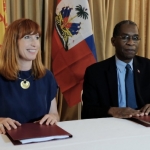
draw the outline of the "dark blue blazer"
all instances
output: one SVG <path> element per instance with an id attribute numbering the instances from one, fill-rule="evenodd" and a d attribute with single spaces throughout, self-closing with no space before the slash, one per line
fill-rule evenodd
<path id="1" fill-rule="evenodd" d="M 81 115 L 82 119 L 92 118 L 109 117 L 108 112 L 109 108 L 112 107 L 118 107 L 118 87 L 117 82 L 118 84 L 117 77 L 117 71 L 116 67 L 115 56 L 112 57 L 107 59 L 103 61 L 96 63 L 92 65 L 87 68 L 85 73 L 83 87 L 83 93 L 82 98 L 83 102 L 82 113 Z M 136 97 L 138 108 L 138 109 L 142 108 L 145 104 L 150 104 L 150 60 L 146 58 L 138 56 L 135 56 L 133 60 L 134 76 L 134 81 L 135 87 Z"/>

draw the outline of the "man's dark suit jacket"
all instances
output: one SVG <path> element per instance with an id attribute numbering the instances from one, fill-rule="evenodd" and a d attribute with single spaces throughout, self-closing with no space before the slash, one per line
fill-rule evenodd
<path id="1" fill-rule="evenodd" d="M 117 72 L 116 65 L 115 56 L 111 57 L 106 60 L 96 63 L 92 65 L 87 68 L 85 73 L 83 87 L 83 93 L 82 98 L 83 102 L 82 113 L 81 115 L 82 119 L 92 118 L 109 117 L 108 112 L 109 108 L 112 107 L 118 107 L 118 87 L 117 82 L 118 84 L 117 77 Z M 150 104 L 150 60 L 146 58 L 135 56 L 133 60 L 134 76 L 134 81 L 135 87 L 136 97 L 138 108 L 138 109 L 142 108 L 145 104 Z"/>

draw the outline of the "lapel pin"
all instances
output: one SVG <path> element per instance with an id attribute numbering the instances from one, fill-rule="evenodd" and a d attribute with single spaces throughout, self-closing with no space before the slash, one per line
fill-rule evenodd
<path id="1" fill-rule="evenodd" d="M 140 71 L 141 70 L 137 69 L 137 72 L 140 73 Z"/>

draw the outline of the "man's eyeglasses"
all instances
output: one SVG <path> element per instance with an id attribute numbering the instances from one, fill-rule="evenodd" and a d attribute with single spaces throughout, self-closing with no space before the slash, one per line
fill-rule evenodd
<path id="1" fill-rule="evenodd" d="M 140 36 L 135 35 L 131 36 L 132 35 L 123 35 L 121 36 L 117 36 L 115 37 L 120 37 L 123 42 L 127 42 L 130 41 L 131 37 L 133 41 L 135 43 L 139 41 L 140 40 L 142 39 L 138 37 Z"/>

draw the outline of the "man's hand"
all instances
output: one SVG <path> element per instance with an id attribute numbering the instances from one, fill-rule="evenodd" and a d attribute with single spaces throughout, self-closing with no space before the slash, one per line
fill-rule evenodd
<path id="1" fill-rule="evenodd" d="M 150 104 L 146 104 L 145 106 L 140 109 L 140 112 L 144 113 L 144 115 L 149 115 L 150 111 Z"/>
<path id="2" fill-rule="evenodd" d="M 121 118 L 131 118 L 133 116 L 142 116 L 145 114 L 139 110 L 135 110 L 129 107 L 122 108 L 116 107 L 111 107 L 108 112 L 108 114 L 114 116 L 112 117 Z M 150 109 L 150 106 L 149 107 Z"/>
<path id="3" fill-rule="evenodd" d="M 5 134 L 6 133 L 5 129 L 10 130 L 13 128 L 13 129 L 17 129 L 17 126 L 21 126 L 21 124 L 17 121 L 10 118 L 0 118 L 0 134 Z"/>

